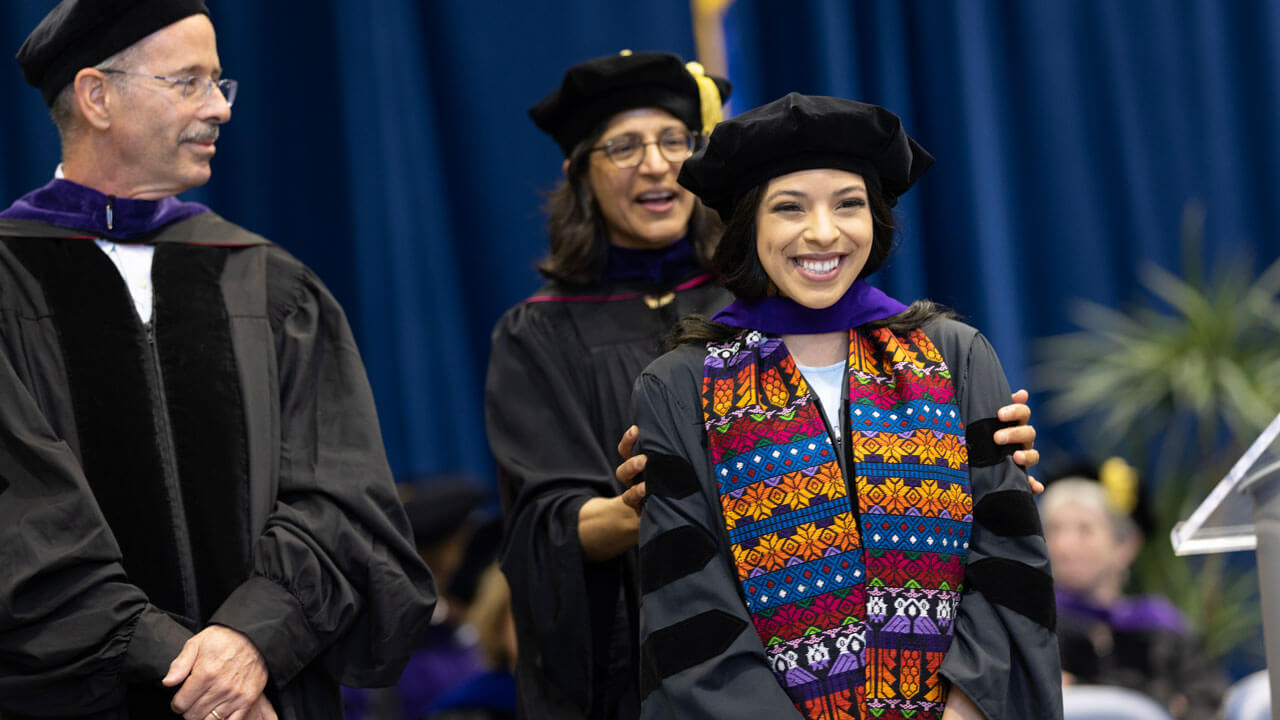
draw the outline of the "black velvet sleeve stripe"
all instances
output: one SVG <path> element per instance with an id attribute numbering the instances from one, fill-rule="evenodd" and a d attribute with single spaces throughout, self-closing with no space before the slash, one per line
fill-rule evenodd
<path id="1" fill-rule="evenodd" d="M 1053 590 L 1052 577 L 1024 564 L 1003 558 L 988 558 L 969 565 L 966 570 L 965 582 L 966 590 L 979 591 L 990 602 L 1007 607 L 1052 630 L 1056 627 L 1056 602 Z"/>
<path id="2" fill-rule="evenodd" d="M 10 483 L 5 478 L 0 477 L 0 494 L 3 494 L 8 488 Z"/>
<path id="3" fill-rule="evenodd" d="M 683 526 L 663 533 L 652 539 L 640 548 L 641 589 L 643 593 L 649 593 L 703 568 L 715 554 L 717 550 L 705 534 L 690 526 Z"/>
<path id="4" fill-rule="evenodd" d="M 1007 490 L 989 493 L 976 504 L 973 512 L 975 521 L 995 534 L 1006 537 L 1036 535 L 1043 535 L 1039 512 L 1031 493 L 1021 490 Z"/>
<path id="5" fill-rule="evenodd" d="M 1016 421 L 1001 421 L 996 418 L 985 418 L 971 423 L 966 427 L 965 434 L 970 468 L 977 468 L 995 465 L 1021 447 L 1020 445 L 997 445 L 994 440 L 994 433 L 1000 429 L 1016 426 Z"/>
<path id="6" fill-rule="evenodd" d="M 685 459 L 675 456 L 655 453 L 647 455 L 645 470 L 641 473 L 641 478 L 646 484 L 646 494 L 677 499 L 682 499 L 698 491 L 698 481 L 693 468 Z"/>
<path id="7" fill-rule="evenodd" d="M 710 610 L 651 633 L 642 646 L 641 697 L 646 696 L 655 689 L 662 680 L 717 656 L 727 650 L 747 626 L 746 621 L 720 610 Z"/>

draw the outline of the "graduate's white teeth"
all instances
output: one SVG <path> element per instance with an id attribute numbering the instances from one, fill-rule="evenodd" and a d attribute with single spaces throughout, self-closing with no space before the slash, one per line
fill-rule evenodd
<path id="1" fill-rule="evenodd" d="M 794 259 L 801 268 L 807 272 L 819 275 L 829 273 L 839 265 L 840 261 L 840 257 L 834 257 L 824 260 L 812 260 L 798 257 Z"/>

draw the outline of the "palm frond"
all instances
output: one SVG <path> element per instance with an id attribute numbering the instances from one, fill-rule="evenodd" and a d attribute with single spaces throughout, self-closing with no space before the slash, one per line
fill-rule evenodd
<path id="1" fill-rule="evenodd" d="M 1138 589 L 1168 594 L 1205 634 L 1206 644 L 1215 655 L 1224 654 L 1257 637 L 1256 575 L 1218 557 L 1187 559 L 1173 557 L 1167 544 L 1168 530 L 1201 499 L 1226 465 L 1280 410 L 1280 259 L 1257 274 L 1248 258 L 1221 255 L 1210 268 L 1203 264 L 1200 239 L 1204 224 L 1204 207 L 1190 202 L 1183 217 L 1183 266 L 1181 276 L 1151 263 L 1141 269 L 1138 280 L 1152 301 L 1133 309 L 1119 310 L 1088 301 L 1075 301 L 1068 314 L 1079 330 L 1039 340 L 1033 378 L 1048 397 L 1044 411 L 1051 420 L 1076 422 L 1099 457 L 1122 449 L 1134 461 L 1145 464 L 1147 483 L 1154 492 L 1157 531 L 1133 570 Z"/>

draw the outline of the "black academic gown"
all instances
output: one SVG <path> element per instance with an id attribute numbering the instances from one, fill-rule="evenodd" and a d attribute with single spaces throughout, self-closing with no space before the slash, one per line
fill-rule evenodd
<path id="1" fill-rule="evenodd" d="M 776 677 L 746 605 L 726 530 L 704 423 L 702 389 L 706 348 L 685 344 L 648 366 L 636 383 L 635 416 L 641 432 L 636 451 L 672 457 L 693 471 L 687 483 L 651 465 L 645 476 L 648 492 L 640 527 L 641 569 L 651 586 L 644 596 L 641 636 L 644 649 L 643 718 L 651 720 L 686 718 L 768 718 L 781 720 L 801 717 Z M 956 610 L 954 636 L 939 672 L 952 686 L 961 688 L 990 720 L 1052 720 L 1062 717 L 1061 670 L 1054 627 L 1055 610 L 1047 550 L 1024 471 L 1013 462 L 1011 448 L 996 449 L 989 433 L 999 408 L 1010 397 L 1007 382 L 991 345 L 974 328 L 953 320 L 936 318 L 922 328 L 946 361 L 964 424 L 978 435 L 968 437 L 973 516 L 967 551 L 964 591 Z M 688 560 L 700 546 L 715 548 L 712 555 L 692 564 Z M 654 541 L 668 533 L 684 534 L 680 545 Z M 671 634 L 672 627 L 689 627 L 688 632 Z M 683 550 L 685 558 L 666 555 Z"/>
<path id="2" fill-rule="evenodd" d="M 1098 618 L 1064 611 L 1058 624 L 1063 671 L 1073 675 L 1077 684 L 1098 684 L 1124 687 L 1139 691 L 1156 700 L 1178 720 L 1191 720 L 1214 717 L 1227 690 L 1228 680 L 1195 635 L 1155 625 L 1143 627 L 1135 623 L 1128 627 L 1113 627 Z"/>
<path id="3" fill-rule="evenodd" d="M 340 306 L 309 270 L 280 248 L 208 212 L 165 228 L 142 240 L 153 244 L 153 322 L 141 323 L 122 278 L 107 256 L 82 234 L 30 221 L 0 220 L 0 710 L 7 720 L 26 717 L 141 719 L 175 717 L 166 707 L 172 695 L 158 684 L 188 637 L 212 623 L 244 632 L 262 653 L 271 676 L 266 691 L 282 719 L 341 719 L 338 685 L 393 684 L 435 606 L 435 587 L 414 546 L 386 464 L 370 387 Z"/>
<path id="4" fill-rule="evenodd" d="M 507 529 L 502 565 L 512 589 L 513 609 L 519 643 L 518 686 L 521 719 L 632 718 L 638 717 L 637 677 L 638 591 L 635 550 L 603 563 L 585 563 L 578 538 L 576 516 L 589 498 L 617 496 L 623 489 L 615 478 L 618 442 L 631 421 L 631 386 L 644 367 L 663 352 L 663 338 L 676 319 L 688 313 L 712 314 L 730 300 L 727 292 L 709 282 L 671 293 L 613 283 L 571 290 L 552 283 L 506 313 L 495 327 L 486 388 L 486 414 L 489 443 L 504 476 Z"/>

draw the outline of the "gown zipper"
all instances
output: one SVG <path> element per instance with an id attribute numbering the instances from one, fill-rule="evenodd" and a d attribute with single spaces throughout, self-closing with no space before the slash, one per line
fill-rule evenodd
<path id="1" fill-rule="evenodd" d="M 195 620 L 201 619 L 194 569 L 194 559 L 177 466 L 175 443 L 169 417 L 160 359 L 153 321 L 142 323 L 147 346 L 146 367 L 151 392 L 152 406 L 156 424 L 157 446 L 159 450 L 163 477 L 171 499 L 171 511 L 180 567 L 180 579 L 182 584 L 186 615 Z"/>

